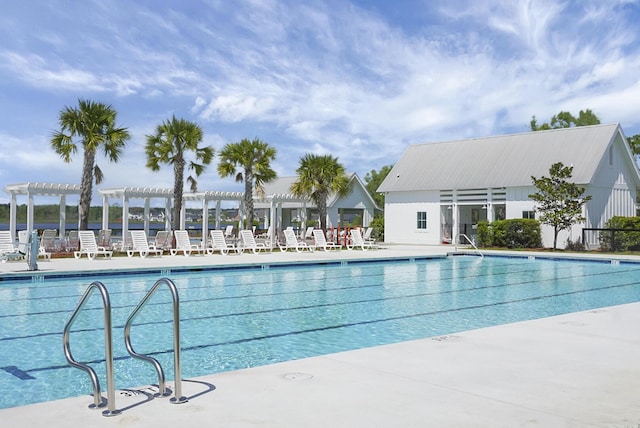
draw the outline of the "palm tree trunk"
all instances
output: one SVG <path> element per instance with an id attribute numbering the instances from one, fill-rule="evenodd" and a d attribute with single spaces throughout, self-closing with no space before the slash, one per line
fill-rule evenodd
<path id="1" fill-rule="evenodd" d="M 327 215 L 327 195 L 323 193 L 319 197 L 317 203 L 318 210 L 320 219 L 320 228 L 326 233 L 327 225 L 326 219 Z"/>
<path id="2" fill-rule="evenodd" d="M 183 197 L 184 175 L 184 165 L 185 163 L 183 159 L 177 159 L 174 163 L 174 213 L 173 226 L 174 230 L 179 230 L 181 222 L 182 201 Z"/>
<path id="3" fill-rule="evenodd" d="M 253 197 L 253 183 L 254 179 L 252 171 L 246 169 L 244 178 L 245 180 L 245 192 L 244 199 L 246 211 L 246 222 L 244 226 L 245 229 L 251 229 L 253 225 L 254 210 Z"/>
<path id="4" fill-rule="evenodd" d="M 81 183 L 81 190 L 79 204 L 79 230 L 88 230 L 89 213 L 92 196 L 93 175 L 95 159 L 95 151 L 85 148 L 84 155 L 84 159 Z"/>

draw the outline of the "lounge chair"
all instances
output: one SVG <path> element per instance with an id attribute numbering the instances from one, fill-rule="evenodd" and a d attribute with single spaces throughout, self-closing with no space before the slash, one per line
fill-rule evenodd
<path id="1" fill-rule="evenodd" d="M 314 238 L 314 236 L 313 231 L 316 229 L 312 226 L 308 226 L 310 227 L 307 227 L 304 238 L 306 242 L 306 240 L 313 240 Z"/>
<path id="2" fill-rule="evenodd" d="M 157 231 L 154 241 L 154 246 L 155 244 L 156 249 L 160 249 L 164 251 L 170 251 L 172 247 L 172 235 L 170 231 L 163 230 L 161 231 Z"/>
<path id="3" fill-rule="evenodd" d="M 78 250 L 80 244 L 78 231 L 74 230 L 72 230 L 67 232 L 66 242 L 65 246 L 65 250 L 71 252 L 69 251 L 74 251 Z"/>
<path id="4" fill-rule="evenodd" d="M 43 249 L 43 251 L 48 252 L 55 252 L 59 250 L 58 246 L 56 242 L 57 236 L 57 229 L 44 229 L 41 235 L 40 239 L 40 243 L 39 247 Z"/>
<path id="5" fill-rule="evenodd" d="M 221 255 L 226 255 L 232 250 L 238 253 L 240 252 L 238 248 L 232 243 L 227 243 L 224 234 L 222 230 L 211 230 L 210 233 L 211 238 L 210 245 L 208 249 L 208 254 L 213 254 L 217 251 L 219 251 Z"/>
<path id="6" fill-rule="evenodd" d="M 358 247 L 364 250 L 372 249 L 373 248 L 377 248 L 370 242 L 366 242 L 363 238 L 361 233 L 359 229 L 352 229 L 350 233 L 351 233 L 351 237 L 350 242 L 347 243 L 347 249 L 351 250 Z"/>
<path id="7" fill-rule="evenodd" d="M 154 245 L 149 245 L 146 236 L 145 231 L 141 230 L 133 230 L 129 231 L 131 238 L 132 244 L 132 248 L 127 249 L 127 256 L 132 258 L 135 253 L 139 253 L 140 257 L 144 258 L 148 255 L 155 255 L 160 256 L 163 254 L 163 250 L 158 248 Z"/>
<path id="8" fill-rule="evenodd" d="M 314 247 L 307 245 L 306 242 L 302 242 L 298 241 L 294 231 L 288 228 L 284 231 L 285 240 L 285 244 L 279 244 L 280 250 L 284 252 L 294 248 L 297 252 L 301 252 L 305 250 L 312 251 L 314 250 Z"/>
<path id="9" fill-rule="evenodd" d="M 324 232 L 320 229 L 314 229 L 313 234 L 315 242 L 315 247 L 324 250 L 322 251 L 335 250 L 341 250 L 342 247 L 331 242 L 327 242 Z"/>
<path id="10" fill-rule="evenodd" d="M 241 244 L 240 251 L 248 250 L 253 252 L 255 254 L 261 251 L 271 251 L 271 247 L 267 247 L 264 243 L 256 243 L 255 239 L 251 230 L 241 230 L 240 232 Z"/>
<path id="11" fill-rule="evenodd" d="M 0 258 L 4 263 L 8 260 L 18 260 L 24 258 L 24 254 L 19 252 L 17 247 L 16 247 L 10 231 L 0 231 Z"/>
<path id="12" fill-rule="evenodd" d="M 29 239 L 30 235 L 27 230 L 23 230 L 18 232 L 18 240 L 19 244 L 18 247 L 18 251 L 22 254 L 26 255 L 29 247 Z M 51 253 L 46 251 L 45 248 L 40 246 L 40 243 L 38 246 L 38 253 L 36 257 L 45 259 L 46 260 L 51 260 Z"/>
<path id="13" fill-rule="evenodd" d="M 97 246 L 102 247 L 106 250 L 110 250 L 112 249 L 111 238 L 112 230 L 110 229 L 103 229 L 99 231 L 99 232 L 97 240 Z"/>
<path id="14" fill-rule="evenodd" d="M 227 238 L 233 238 L 233 229 L 234 229 L 233 225 L 227 225 L 224 233 L 224 237 Z"/>
<path id="15" fill-rule="evenodd" d="M 112 258 L 112 251 L 107 249 L 102 246 L 98 246 L 95 235 L 93 231 L 78 231 L 80 246 L 80 250 L 74 252 L 74 258 L 79 259 L 83 254 L 87 256 L 88 259 L 93 260 L 99 255 L 101 255 L 105 258 Z"/>
<path id="16" fill-rule="evenodd" d="M 187 230 L 175 230 L 174 235 L 176 240 L 176 244 L 175 248 L 170 249 L 170 254 L 175 255 L 181 252 L 186 256 L 190 256 L 192 252 L 193 253 L 205 255 L 206 250 L 195 244 L 192 244 Z"/>
<path id="17" fill-rule="evenodd" d="M 365 231 L 364 236 L 363 234 L 363 239 L 365 242 L 369 242 L 373 245 L 375 245 L 376 239 L 372 237 L 372 235 L 374 228 L 372 227 L 368 227 Z"/>

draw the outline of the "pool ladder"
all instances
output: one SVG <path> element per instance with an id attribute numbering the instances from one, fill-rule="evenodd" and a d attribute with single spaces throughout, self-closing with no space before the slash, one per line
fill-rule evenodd
<path id="1" fill-rule="evenodd" d="M 480 256 L 482 259 L 484 256 L 482 252 L 481 252 L 475 244 L 472 239 L 470 239 L 467 235 L 462 233 L 462 234 L 458 235 L 461 237 L 464 237 L 469 243 L 476 251 Z"/>
<path id="2" fill-rule="evenodd" d="M 122 413 L 115 408 L 115 392 L 113 372 L 113 357 L 111 311 L 111 305 L 107 288 L 99 281 L 94 281 L 89 286 L 81 298 L 70 318 L 65 325 L 63 335 L 63 346 L 66 359 L 72 366 L 87 372 L 91 380 L 93 388 L 94 403 L 88 407 L 93 408 L 101 408 L 107 405 L 107 410 L 102 412 L 103 416 L 115 416 Z M 69 339 L 71 327 L 91 295 L 96 290 L 101 294 L 103 306 L 105 337 L 105 354 L 107 393 L 106 404 L 102 397 L 98 378 L 94 370 L 89 365 L 77 361 L 73 358 L 70 347 Z M 166 396 L 171 394 L 166 388 L 164 372 L 159 362 L 152 357 L 137 353 L 133 348 L 130 337 L 131 325 L 136 317 L 160 286 L 165 285 L 171 290 L 173 305 L 173 322 L 175 389 L 175 396 L 171 399 L 171 403 L 178 404 L 186 402 L 187 398 L 182 395 L 180 349 L 179 314 L 179 300 L 176 286 L 169 278 L 161 278 L 153 286 L 130 315 L 125 325 L 125 346 L 132 357 L 151 363 L 154 367 L 158 375 L 159 396 Z"/>

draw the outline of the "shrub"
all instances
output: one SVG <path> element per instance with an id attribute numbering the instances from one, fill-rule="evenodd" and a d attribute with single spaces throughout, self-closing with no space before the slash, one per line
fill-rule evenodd
<path id="1" fill-rule="evenodd" d="M 621 251 L 636 250 L 640 248 L 640 217 L 630 217 L 614 216 L 605 223 L 605 228 L 610 229 L 628 229 L 629 231 L 616 230 L 606 231 L 601 231 L 599 237 L 601 249 L 605 251 Z"/>
<path id="2" fill-rule="evenodd" d="M 478 245 L 482 247 L 486 247 L 491 246 L 492 241 L 491 230 L 487 221 L 479 221 L 477 227 Z"/>
<path id="3" fill-rule="evenodd" d="M 510 219 L 506 220 L 497 220 L 490 224 L 486 235 L 489 245 L 501 247 L 516 248 L 538 248 L 542 245 L 540 225 L 539 221 L 532 219 Z M 479 242 L 480 240 L 480 223 L 478 227 Z"/>

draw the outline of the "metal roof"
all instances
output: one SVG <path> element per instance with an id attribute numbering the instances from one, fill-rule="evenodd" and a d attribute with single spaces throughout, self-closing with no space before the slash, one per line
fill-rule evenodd
<path id="1" fill-rule="evenodd" d="M 624 136 L 619 124 L 609 124 L 549 130 L 438 143 L 421 144 L 409 146 L 378 189 L 379 192 L 485 188 L 523 186 L 532 185 L 531 176 L 539 177 L 548 175 L 550 166 L 554 163 L 561 162 L 567 166 L 573 166 L 572 180 L 577 183 L 586 184 L 590 182 L 603 158 L 608 147 L 618 134 L 624 141 Z"/>

